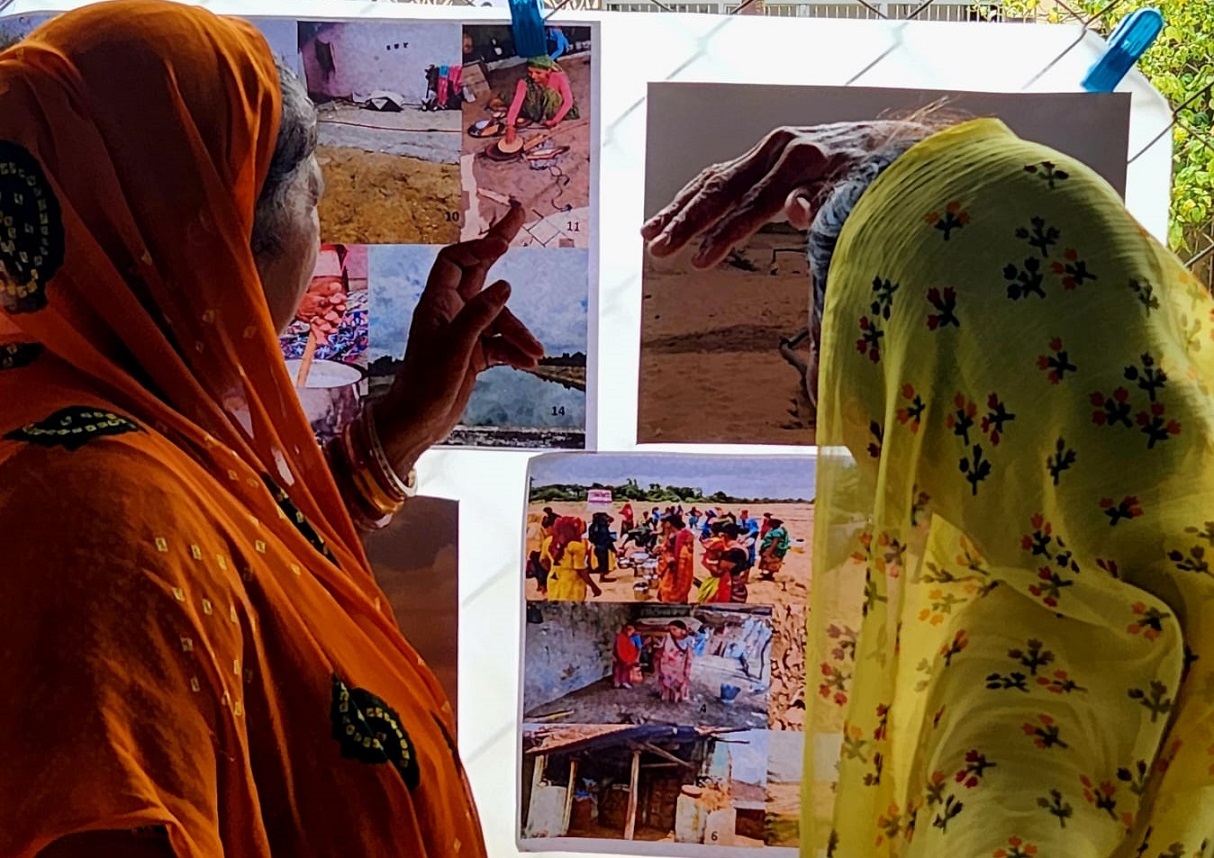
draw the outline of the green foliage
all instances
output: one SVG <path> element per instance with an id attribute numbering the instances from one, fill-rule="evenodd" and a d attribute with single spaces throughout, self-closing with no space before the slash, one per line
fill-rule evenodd
<path id="1" fill-rule="evenodd" d="M 1173 130 L 1174 171 L 1169 241 L 1174 250 L 1183 253 L 1201 249 L 1205 242 L 1195 243 L 1197 236 L 1211 234 L 1211 219 L 1214 212 L 1214 44 L 1214 7 L 1209 0 L 1124 0 L 1109 7 L 1107 0 L 1066 0 L 1066 7 L 1036 0 L 1005 0 L 1003 6 L 1006 17 L 1033 18 L 1053 23 L 1076 23 L 1067 6 L 1084 20 L 1102 12 L 1091 25 L 1106 38 L 1119 21 L 1140 7 L 1158 8 L 1165 20 L 1164 31 L 1138 64 L 1141 71 L 1177 111 L 1177 122 Z"/>
<path id="2" fill-rule="evenodd" d="M 806 499 L 782 498 L 741 498 L 732 496 L 724 492 L 717 492 L 706 495 L 699 488 L 680 486 L 665 486 L 654 483 L 647 486 L 640 486 L 636 480 L 630 479 L 620 485 L 609 485 L 597 483 L 586 486 L 575 484 L 554 484 L 539 486 L 531 485 L 529 500 L 533 503 L 546 503 L 557 502 L 580 503 L 586 502 L 588 490 L 597 489 L 611 490 L 615 502 L 629 501 L 656 505 L 693 504 L 705 505 L 722 504 L 786 504 L 807 503 Z"/>

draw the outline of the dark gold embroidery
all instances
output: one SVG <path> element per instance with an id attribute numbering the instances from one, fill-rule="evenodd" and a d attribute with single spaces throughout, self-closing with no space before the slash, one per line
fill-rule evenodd
<path id="1" fill-rule="evenodd" d="M 64 261 L 65 242 L 60 207 L 40 164 L 30 152 L 16 143 L 0 140 L 0 305 L 11 314 L 34 312 L 47 306 L 46 285 Z"/>
<path id="2" fill-rule="evenodd" d="M 283 489 L 268 475 L 263 474 L 262 478 L 283 513 L 318 552 L 337 566 L 338 561 L 329 548 L 323 537 L 307 519 Z"/>
<path id="3" fill-rule="evenodd" d="M 45 447 L 62 447 L 70 451 L 76 450 L 98 437 L 113 436 L 142 431 L 142 427 L 129 419 L 108 411 L 84 406 L 71 406 L 56 412 L 39 422 L 30 424 L 8 433 L 4 436 L 5 440 L 18 440 Z"/>
<path id="4" fill-rule="evenodd" d="M 342 757 L 369 764 L 389 763 L 398 771 L 409 790 L 415 790 L 420 782 L 420 769 L 414 747 L 397 714 L 386 702 L 364 689 L 350 688 L 335 675 L 332 680 L 332 695 L 331 718 L 334 738 L 340 743 Z"/>
<path id="5" fill-rule="evenodd" d="M 43 353 L 44 347 L 37 343 L 9 343 L 0 345 L 0 370 L 18 369 L 28 366 L 39 356 Z"/>

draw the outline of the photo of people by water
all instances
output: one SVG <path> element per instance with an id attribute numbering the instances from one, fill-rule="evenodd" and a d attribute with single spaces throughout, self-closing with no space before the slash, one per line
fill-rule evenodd
<path id="1" fill-rule="evenodd" d="M 317 435 L 323 441 L 334 437 L 357 413 L 361 398 L 366 392 L 366 352 L 368 344 L 368 248 L 364 246 L 324 244 L 320 249 L 311 282 L 294 319 L 280 338 L 281 348 L 302 403 Z"/>
<path id="2" fill-rule="evenodd" d="M 766 806 L 769 751 L 766 731 L 667 725 L 523 725 L 520 834 L 522 841 L 573 838 L 751 848 L 764 846 L 768 833 Z M 541 842 L 533 848 L 551 849 Z"/>
<path id="3" fill-rule="evenodd" d="M 324 241 L 354 244 L 443 244 L 459 241 L 461 216 L 459 155 L 462 105 L 465 93 L 460 55 L 461 24 L 446 22 L 299 22 L 298 49 L 309 94 L 318 107 L 318 155 L 327 188 L 319 208 Z"/>
<path id="4" fill-rule="evenodd" d="M 812 281 L 806 233 L 809 224 L 790 224 L 783 192 L 763 220 L 768 224 L 738 243 L 720 263 L 704 270 L 692 264 L 698 241 L 675 253 L 663 253 L 660 242 L 644 252 L 642 267 L 642 315 L 637 434 L 637 443 L 693 443 L 815 445 L 816 337 L 809 329 Z M 723 187 L 731 164 L 765 135 L 789 126 L 804 127 L 840 122 L 868 122 L 908 115 L 948 98 L 948 109 L 976 117 L 995 115 L 1021 137 L 1050 145 L 1092 166 L 1116 188 L 1124 193 L 1129 120 L 1129 101 L 1092 100 L 1079 93 L 973 93 L 851 87 L 808 87 L 756 84 L 650 83 L 647 97 L 645 218 L 655 216 L 687 184 L 701 177 L 708 187 Z M 734 177 L 731 208 L 762 178 Z M 729 407 L 708 408 L 725 390 Z M 722 222 L 720 210 L 705 227 Z M 745 382 L 735 383 L 742 366 Z"/>
<path id="5" fill-rule="evenodd" d="M 526 224 L 515 241 L 518 246 L 588 248 L 592 227 L 591 202 L 592 27 L 547 27 L 547 51 L 539 55 L 519 57 L 509 25 L 465 25 L 463 32 L 464 81 L 470 96 L 463 106 L 461 167 L 464 199 L 463 238 L 476 238 L 516 200 L 527 212 Z"/>
<path id="6" fill-rule="evenodd" d="M 446 443 L 450 446 L 519 449 L 583 449 L 586 444 L 589 265 L 589 251 L 574 249 L 514 248 L 501 258 L 489 272 L 488 283 L 502 278 L 513 286 L 510 307 L 548 350 L 535 368 L 525 371 L 506 366 L 492 367 L 479 375 L 462 419 Z M 377 397 L 389 388 L 405 352 L 414 311 L 441 247 L 425 245 L 372 246 L 369 259 L 369 348 L 370 396 Z"/>
<path id="7" fill-rule="evenodd" d="M 534 601 L 649 602 L 691 604 L 803 605 L 807 603 L 812 548 L 814 463 L 813 457 L 741 457 L 638 453 L 542 456 L 531 462 L 524 571 L 526 599 Z"/>
<path id="8" fill-rule="evenodd" d="M 564 603 L 529 604 L 524 631 L 523 694 L 524 720 L 537 723 L 676 723 L 766 730 L 772 647 L 771 608 L 755 606 L 702 606 L 625 603 Z"/>

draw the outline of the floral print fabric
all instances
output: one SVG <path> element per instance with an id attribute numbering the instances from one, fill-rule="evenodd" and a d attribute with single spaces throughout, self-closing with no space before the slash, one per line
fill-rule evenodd
<path id="1" fill-rule="evenodd" d="M 815 563 L 808 647 L 811 671 L 803 840 L 805 856 L 1176 858 L 1214 855 L 1214 494 L 1214 403 L 1214 302 L 1177 260 L 1136 224 L 1113 189 L 1083 165 L 1013 135 L 997 120 L 977 120 L 940 133 L 910 150 L 872 185 L 850 217 L 835 254 L 824 318 Z"/>

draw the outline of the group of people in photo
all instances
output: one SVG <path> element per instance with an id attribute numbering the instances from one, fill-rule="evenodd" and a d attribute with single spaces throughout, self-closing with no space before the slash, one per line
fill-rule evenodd
<path id="1" fill-rule="evenodd" d="M 546 506 L 539 522 L 539 546 L 528 553 L 526 576 L 535 580 L 539 597 L 551 601 L 581 601 L 602 596 L 602 584 L 609 583 L 621 568 L 647 566 L 656 570 L 657 601 L 668 603 L 747 603 L 752 572 L 758 580 L 775 581 L 793 542 L 784 522 L 768 512 L 755 519 L 746 508 L 736 514 L 724 509 L 691 507 L 685 510 L 682 504 L 655 506 L 640 516 L 629 501 L 618 510 L 618 518 L 606 511 L 593 512 L 589 523 L 576 515 L 562 515 Z"/>

